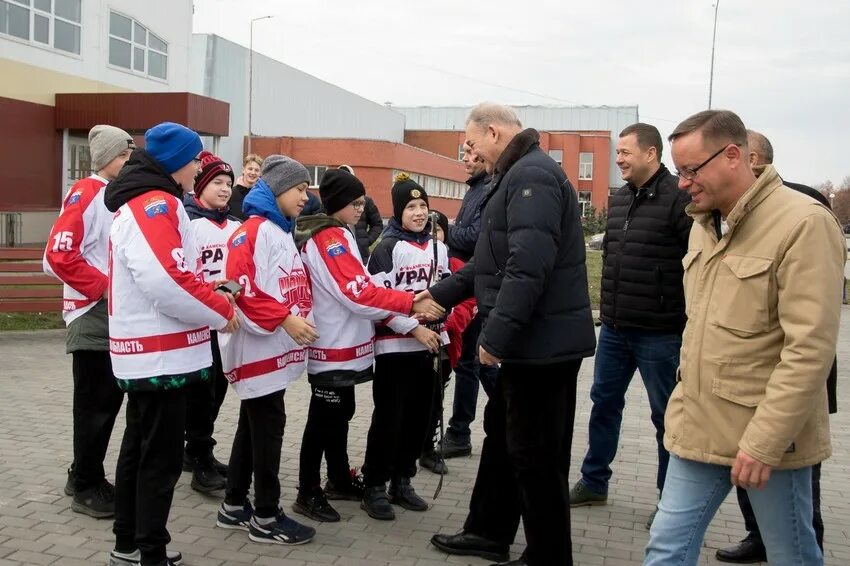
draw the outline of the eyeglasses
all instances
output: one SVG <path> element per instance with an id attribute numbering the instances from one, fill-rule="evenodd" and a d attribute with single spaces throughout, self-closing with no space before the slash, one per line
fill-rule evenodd
<path id="1" fill-rule="evenodd" d="M 355 201 L 351 203 L 351 206 L 356 210 L 364 210 L 365 208 L 365 201 Z"/>
<path id="2" fill-rule="evenodd" d="M 713 154 L 699 165 L 694 168 L 684 167 L 676 172 L 677 176 L 688 181 L 692 181 L 697 175 L 699 171 L 716 157 L 725 151 L 729 145 L 726 145 Z M 737 145 L 736 143 L 731 145 Z"/>

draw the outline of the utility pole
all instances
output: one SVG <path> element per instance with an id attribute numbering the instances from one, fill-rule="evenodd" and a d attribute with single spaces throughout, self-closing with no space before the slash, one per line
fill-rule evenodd
<path id="1" fill-rule="evenodd" d="M 711 109 L 712 105 L 713 80 L 715 51 L 716 36 L 717 22 L 717 18 L 719 7 L 719 0 L 715 0 L 714 8 L 715 7 L 712 47 L 711 58 L 710 79 L 709 88 L 708 109 Z"/>

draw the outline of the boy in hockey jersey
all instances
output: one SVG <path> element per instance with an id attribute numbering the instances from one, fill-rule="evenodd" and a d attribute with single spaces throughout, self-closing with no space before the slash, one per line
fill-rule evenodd
<path id="1" fill-rule="evenodd" d="M 365 462 L 363 468 L 365 491 L 361 506 L 373 519 L 390 520 L 396 517 L 391 503 L 416 512 L 427 510 L 427 504 L 416 493 L 410 481 L 417 471 L 416 463 L 428 431 L 435 380 L 434 369 L 434 356 L 439 350 L 443 339 L 440 335 L 412 318 L 395 316 L 376 328 L 376 359 L 373 386 L 374 411 L 367 439 Z M 437 242 L 438 254 L 436 264 L 429 230 L 427 193 L 405 173 L 400 173 L 392 189 L 393 217 L 370 258 L 368 266 L 375 282 L 394 289 L 417 292 L 427 289 L 435 268 L 439 277 L 448 274 L 447 250 L 444 244 Z M 388 480 L 390 484 L 388 493 L 385 485 Z"/>
<path id="2" fill-rule="evenodd" d="M 326 171 L 319 188 L 322 205 L 328 213 L 299 218 L 296 239 L 311 280 L 314 315 L 320 338 L 310 346 L 307 366 L 312 394 L 300 452 L 299 494 L 292 509 L 317 521 L 336 522 L 341 517 L 326 499 L 363 499 L 362 483 L 350 474 L 347 450 L 348 427 L 355 410 L 355 385 L 372 379 L 374 320 L 383 320 L 396 314 L 407 316 L 413 314 L 438 318 L 444 310 L 433 303 L 413 305 L 412 294 L 373 283 L 362 261 L 352 228 L 364 211 L 365 189 L 362 183 L 348 171 L 338 169 Z M 328 479 L 325 492 L 320 486 L 320 468 L 323 453 L 327 461 Z"/>
<path id="3" fill-rule="evenodd" d="M 201 168 L 195 181 L 194 194 L 185 194 L 184 205 L 191 222 L 190 226 L 194 237 L 196 251 L 202 262 L 201 276 L 205 282 L 212 283 L 223 280 L 227 251 L 227 241 L 240 224 L 237 220 L 229 215 L 228 201 L 231 195 L 234 176 L 232 167 L 210 152 L 204 151 L 200 153 Z M 186 443 L 183 461 L 183 470 L 192 472 L 191 487 L 197 491 L 207 493 L 224 489 L 227 466 L 214 458 L 213 449 L 216 443 L 213 438 L 214 424 L 228 388 L 228 384 L 223 372 L 217 332 L 211 331 L 211 346 L 213 362 L 210 382 L 201 382 L 191 387 L 187 399 Z"/>
<path id="4" fill-rule="evenodd" d="M 110 556 L 110 566 L 138 564 L 167 566 L 179 563 L 180 553 L 166 553 L 166 546 L 170 539 L 166 526 L 176 482 L 181 473 L 186 411 L 186 387 L 211 378 L 210 327 L 228 333 L 239 326 L 230 298 L 214 291 L 213 285 L 203 282 L 194 268 L 199 262 L 181 196 L 192 189 L 198 169 L 197 157 L 203 146 L 198 134 L 182 125 L 164 122 L 152 128 L 145 133 L 146 148 L 135 150 L 117 178 L 106 187 L 105 206 L 115 214 L 110 233 L 109 282 L 109 331 L 112 366 L 120 387 L 127 392 L 126 426 L 116 469 L 115 504 L 115 547 Z"/>
<path id="5" fill-rule="evenodd" d="M 249 217 L 229 239 L 226 276 L 244 288 L 237 302 L 243 327 L 233 335 L 220 338 L 224 371 L 241 401 L 239 418 L 229 461 L 225 499 L 218 511 L 216 525 L 222 528 L 247 530 L 253 542 L 294 545 L 310 542 L 316 529 L 297 523 L 280 509 L 280 483 L 278 478 L 285 421 L 284 394 L 289 383 L 299 378 L 306 366 L 307 346 L 319 337 L 311 320 L 312 301 L 308 277 L 292 236 L 294 222 L 307 200 L 306 192 L 310 180 L 307 168 L 282 154 L 266 157 L 260 178 L 243 201 L 243 210 Z M 254 506 L 247 499 L 253 475 L 254 483 Z"/>
<path id="6" fill-rule="evenodd" d="M 89 144 L 93 169 L 98 172 L 75 183 L 67 194 L 59 216 L 50 233 L 43 263 L 45 272 L 53 274 L 64 283 L 63 317 L 67 326 L 66 352 L 72 354 L 73 394 L 73 445 L 74 457 L 64 490 L 66 495 L 73 496 L 72 510 L 98 518 L 112 517 L 114 508 L 114 487 L 105 478 L 103 462 L 115 421 L 123 400 L 123 394 L 115 382 L 109 353 L 107 304 L 106 299 L 108 246 L 112 215 L 104 206 L 104 187 L 115 178 L 135 147 L 132 137 L 126 132 L 113 126 L 97 125 L 89 132 Z"/>

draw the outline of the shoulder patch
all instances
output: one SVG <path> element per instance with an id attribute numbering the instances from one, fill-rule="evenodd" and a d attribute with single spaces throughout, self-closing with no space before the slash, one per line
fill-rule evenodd
<path id="1" fill-rule="evenodd" d="M 343 255 L 347 253 L 347 252 L 343 244 L 337 240 L 331 238 L 326 247 L 326 251 L 329 257 L 335 257 Z"/>
<path id="2" fill-rule="evenodd" d="M 233 237 L 230 244 L 230 248 L 235 248 L 240 246 L 246 242 L 247 238 L 247 234 L 245 230 L 241 230 L 236 232 Z"/>
<path id="3" fill-rule="evenodd" d="M 148 218 L 152 218 L 158 215 L 163 215 L 168 213 L 168 207 L 165 198 L 159 196 L 155 196 L 148 199 L 144 202 L 144 207 L 145 213 Z"/>
<path id="4" fill-rule="evenodd" d="M 529 187 L 525 188 L 521 191 L 521 196 L 527 198 L 532 197 L 532 189 Z"/>
<path id="5" fill-rule="evenodd" d="M 66 202 L 66 206 L 77 204 L 79 201 L 83 192 L 83 189 L 78 189 L 71 194 L 68 198 Z"/>

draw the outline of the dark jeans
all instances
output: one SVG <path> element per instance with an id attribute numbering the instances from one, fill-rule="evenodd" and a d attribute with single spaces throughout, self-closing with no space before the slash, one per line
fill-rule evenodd
<path id="1" fill-rule="evenodd" d="M 279 473 L 283 435 L 286 421 L 284 401 L 285 389 L 265 396 L 241 401 L 239 418 L 233 442 L 228 468 L 225 502 L 230 505 L 241 505 L 246 501 L 253 476 L 255 500 L 254 505 L 255 513 L 258 517 L 265 518 L 276 516 L 279 510 L 280 488 Z"/>
<path id="2" fill-rule="evenodd" d="M 612 474 L 610 466 L 617 452 L 626 393 L 635 371 L 639 370 L 648 394 L 652 422 L 655 427 L 658 455 L 657 488 L 662 491 L 670 454 L 663 446 L 664 426 L 664 415 L 669 398 L 674 388 L 681 344 L 681 335 L 630 329 L 615 330 L 603 323 L 600 332 L 594 367 L 594 379 L 590 394 L 593 405 L 589 421 L 588 450 L 581 469 L 581 481 L 594 492 L 605 494 L 608 490 L 608 483 Z"/>
<path id="3" fill-rule="evenodd" d="M 823 552 L 823 546 L 824 526 L 821 511 L 821 492 L 820 488 L 821 466 L 821 462 L 812 467 L 812 491 L 813 513 L 813 525 L 818 545 Z M 760 531 L 747 491 L 747 490 L 740 488 L 736 488 L 736 493 L 739 504 L 745 523 L 746 530 L 761 542 L 761 536 Z"/>
<path id="4" fill-rule="evenodd" d="M 74 462 L 73 466 L 74 486 L 76 492 L 81 492 L 94 487 L 104 481 L 105 475 L 103 463 L 115 421 L 123 401 L 123 393 L 117 385 L 112 369 L 109 351 L 96 351 L 80 350 L 72 353 L 73 395 L 73 440 Z"/>
<path id="5" fill-rule="evenodd" d="M 186 444 L 185 450 L 188 456 L 203 460 L 211 458 L 216 442 L 213 437 L 214 425 L 228 388 L 228 383 L 223 372 L 220 351 L 218 345 L 217 332 L 211 331 L 211 342 L 213 362 L 209 381 L 193 383 L 187 391 Z"/>
<path id="6" fill-rule="evenodd" d="M 428 431 L 435 379 L 433 364 L 434 355 L 425 352 L 383 354 L 376 356 L 373 390 L 374 411 L 368 435 L 363 472 L 365 486 L 380 486 L 394 477 L 413 477 L 417 473 L 416 461 L 419 456 Z"/>
<path id="7" fill-rule="evenodd" d="M 485 407 L 484 422 L 485 437 L 477 476 L 470 502 L 470 511 L 463 530 L 503 544 L 513 544 L 521 516 L 524 524 L 527 544 L 524 558 L 530 566 L 572 565 L 569 494 L 569 477 L 570 457 L 576 401 L 577 375 L 582 361 L 578 360 L 548 365 L 502 364 L 496 390 Z"/>
<path id="8" fill-rule="evenodd" d="M 116 469 L 114 533 L 116 537 L 116 550 L 123 551 L 141 550 L 141 564 L 156 564 L 166 559 L 166 546 L 171 539 L 166 527 L 175 487 L 182 470 L 183 438 L 186 410 L 186 390 L 181 388 L 161 391 L 129 392 L 126 413 L 126 426 Z"/>
<path id="9" fill-rule="evenodd" d="M 468 443 L 470 439 L 470 425 L 475 418 L 479 388 L 479 380 L 489 398 L 494 390 L 498 374 L 498 367 L 481 365 L 478 360 L 478 341 L 481 330 L 481 317 L 475 316 L 462 334 L 462 341 L 461 354 L 454 369 L 455 375 L 455 383 L 453 407 L 453 412 L 449 422 L 447 436 L 459 443 Z"/>
<path id="10" fill-rule="evenodd" d="M 334 484 L 345 486 L 350 480 L 349 460 L 347 450 L 349 423 L 355 412 L 355 386 L 335 387 L 319 387 L 310 385 L 312 393 L 300 451 L 299 480 L 299 490 L 306 492 L 321 485 L 320 472 L 323 453 L 327 462 L 328 479 Z"/>

